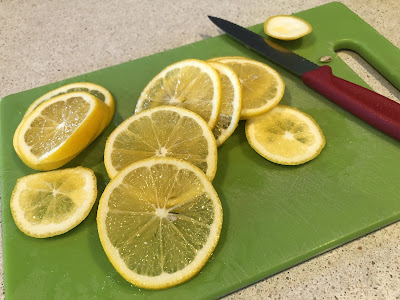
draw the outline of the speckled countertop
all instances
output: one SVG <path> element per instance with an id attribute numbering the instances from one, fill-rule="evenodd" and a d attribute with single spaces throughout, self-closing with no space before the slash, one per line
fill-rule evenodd
<path id="1" fill-rule="evenodd" d="M 53 1 L 15 0 L 0 0 L 0 97 L 110 66 L 187 44 L 219 34 L 218 29 L 204 16 L 213 14 L 247 26 L 264 22 L 268 16 L 279 14 L 291 14 L 329 2 L 321 0 L 292 0 L 272 1 L 268 0 L 234 1 L 221 0 L 159 1 L 99 1 L 57 0 Z M 227 299 L 400 299 L 400 223 L 396 223 L 253 285 L 229 295 Z M 341 1 L 394 44 L 400 48 L 399 20 L 398 13 L 400 6 L 398 0 L 345 0 Z M 375 90 L 393 99 L 399 99 L 399 93 L 355 55 L 346 52 L 339 54 Z M 4 298 L 3 272 L 1 267 L 0 297 Z"/>

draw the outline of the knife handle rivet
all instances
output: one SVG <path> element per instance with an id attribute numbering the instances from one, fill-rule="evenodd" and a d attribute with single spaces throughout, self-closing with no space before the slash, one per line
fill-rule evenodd
<path id="1" fill-rule="evenodd" d="M 323 56 L 320 58 L 320 62 L 325 63 L 329 62 L 333 59 L 332 58 L 331 56 Z"/>

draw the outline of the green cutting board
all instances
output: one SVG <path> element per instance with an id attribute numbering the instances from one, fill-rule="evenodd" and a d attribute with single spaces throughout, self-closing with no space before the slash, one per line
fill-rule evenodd
<path id="1" fill-rule="evenodd" d="M 9 199 L 17 178 L 35 172 L 21 162 L 12 148 L 12 136 L 26 109 L 36 98 L 48 91 L 70 82 L 87 81 L 103 85 L 115 96 L 117 109 L 113 122 L 99 138 L 66 167 L 82 165 L 93 169 L 98 177 L 99 196 L 109 181 L 102 161 L 105 139 L 119 123 L 131 115 L 139 95 L 146 83 L 164 67 L 174 62 L 187 58 L 207 59 L 215 56 L 241 55 L 269 63 L 266 59 L 251 51 L 224 35 L 140 59 L 6 97 L 0 103 L 2 209 L 5 289 L 7 299 L 132 299 L 136 298 L 183 299 L 204 299 L 220 297 L 313 257 L 319 254 L 400 219 L 400 195 L 398 187 L 400 180 L 400 143 L 359 120 L 302 84 L 299 78 L 272 64 L 284 78 L 286 89 L 282 102 L 307 112 L 319 123 L 326 137 L 326 147 L 315 160 L 300 166 L 281 166 L 263 159 L 247 143 L 244 131 L 244 122 L 240 123 L 236 131 L 218 151 L 218 171 L 213 183 L 220 197 L 224 212 L 224 221 L 220 241 L 210 260 L 196 277 L 183 285 L 162 291 L 141 290 L 125 281 L 112 267 L 101 247 L 95 222 L 97 202 L 87 219 L 73 230 L 61 236 L 45 239 L 30 238 L 17 229 L 10 214 Z M 345 46 L 363 52 L 399 88 L 400 51 L 341 3 L 331 3 L 296 14 L 311 23 L 314 29 L 312 33 L 298 41 L 282 43 L 315 63 L 324 55 L 333 55 L 331 65 L 335 74 L 360 85 L 367 86 L 349 67 L 336 56 L 334 49 Z M 262 34 L 262 23 L 250 29 Z M 269 17 L 267 7 L 265 18 Z"/>

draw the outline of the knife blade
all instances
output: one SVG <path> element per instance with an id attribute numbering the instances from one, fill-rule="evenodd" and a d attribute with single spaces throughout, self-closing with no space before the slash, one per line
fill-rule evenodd
<path id="1" fill-rule="evenodd" d="M 400 104 L 371 90 L 365 88 L 333 75 L 331 67 L 327 66 L 320 66 L 269 40 L 245 28 L 226 20 L 215 17 L 208 16 L 211 21 L 230 36 L 274 62 L 300 77 L 305 84 L 352 114 L 386 134 L 400 141 Z"/>

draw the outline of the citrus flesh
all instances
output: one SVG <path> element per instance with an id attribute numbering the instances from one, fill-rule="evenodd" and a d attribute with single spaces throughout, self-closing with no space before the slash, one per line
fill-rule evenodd
<path id="1" fill-rule="evenodd" d="M 108 175 L 112 179 L 119 172 L 130 164 L 140 160 L 157 156 L 160 157 L 172 157 L 185 160 L 199 167 L 207 176 L 211 180 L 214 178 L 217 166 L 217 147 L 215 139 L 210 129 L 207 124 L 200 116 L 193 112 L 183 108 L 175 106 L 159 106 L 136 114 L 128 118 L 115 129 L 108 138 L 105 146 L 104 161 Z"/>
<path id="2" fill-rule="evenodd" d="M 288 15 L 279 15 L 277 16 L 273 16 L 267 19 L 264 24 L 264 32 L 268 35 L 274 38 L 282 40 L 294 40 L 302 37 L 308 34 L 312 31 L 312 27 L 309 23 L 302 19 L 294 16 Z"/>
<path id="3" fill-rule="evenodd" d="M 41 170 L 50 170 L 60 167 L 79 153 L 95 138 L 99 130 L 103 126 L 102 120 L 108 113 L 108 108 L 104 103 L 92 95 L 85 92 L 74 92 L 55 97 L 41 104 L 23 120 L 21 127 L 15 132 L 16 138 L 16 143 L 14 146 L 18 155 L 25 164 L 34 169 Z"/>
<path id="4" fill-rule="evenodd" d="M 232 56 L 230 57 L 217 57 L 210 60 L 211 61 L 216 61 L 227 65 L 234 70 L 237 75 L 242 86 L 242 102 L 241 119 L 246 119 L 260 115 L 266 112 L 276 106 L 282 98 L 284 93 L 285 85 L 280 75 L 272 68 L 265 64 L 245 57 Z"/>
<path id="5" fill-rule="evenodd" d="M 122 171 L 109 183 L 101 197 L 99 204 L 97 218 L 98 229 L 101 243 L 110 261 L 118 272 L 128 281 L 141 288 L 154 289 L 164 289 L 185 282 L 197 274 L 207 261 L 211 255 L 218 242 L 222 224 L 222 208 L 217 194 L 208 179 L 201 170 L 186 161 L 169 158 L 158 157 L 133 163 Z"/>
<path id="6" fill-rule="evenodd" d="M 151 108 L 162 105 L 171 105 L 183 107 L 200 115 L 206 121 L 210 128 L 214 127 L 219 113 L 221 97 L 221 86 L 218 74 L 209 64 L 203 61 L 195 59 L 188 59 L 173 64 L 167 67 L 163 70 L 150 81 L 142 92 L 135 108 L 135 113 Z"/>
<path id="7" fill-rule="evenodd" d="M 247 120 L 245 128 L 247 140 L 253 149 L 266 159 L 279 164 L 290 165 L 298 165 L 309 161 L 318 156 L 325 145 L 325 139 L 321 129 L 312 117 L 292 107 L 282 105 L 278 105 L 270 111 L 263 115 L 256 118 Z"/>
<path id="8" fill-rule="evenodd" d="M 217 147 L 224 143 L 235 130 L 240 119 L 242 104 L 242 88 L 239 79 L 234 71 L 226 65 L 217 62 L 209 61 L 210 65 L 218 72 L 221 82 L 221 108 L 216 124 L 212 130 L 217 142 Z"/>
<path id="9" fill-rule="evenodd" d="M 30 236 L 40 238 L 44 238 L 62 234 L 73 228 L 83 221 L 89 213 L 96 199 L 97 191 L 96 178 L 92 170 L 81 167 L 38 173 L 19 178 L 13 191 L 11 198 L 10 204 L 12 215 L 16 224 L 21 231 Z"/>

